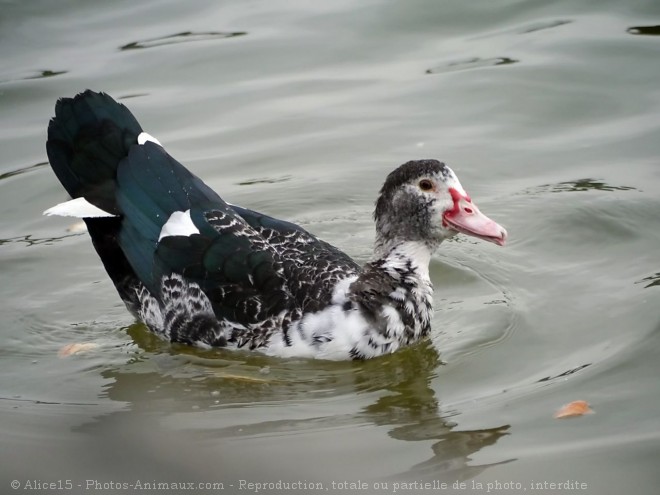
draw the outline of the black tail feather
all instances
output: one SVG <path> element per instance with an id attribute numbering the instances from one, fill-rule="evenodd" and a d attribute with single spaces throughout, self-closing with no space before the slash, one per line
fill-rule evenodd
<path id="1" fill-rule="evenodd" d="M 116 199 L 116 178 L 118 165 L 128 154 L 130 147 L 136 144 L 138 135 L 142 132 L 141 126 L 126 107 L 118 103 L 108 95 L 88 90 L 71 98 L 61 98 L 56 105 L 54 118 L 50 121 L 48 129 L 47 153 L 52 169 L 72 198 L 83 197 L 92 204 L 109 213 L 120 214 Z M 137 292 L 140 282 L 117 241 L 122 225 L 122 217 L 85 218 L 93 244 L 117 290 L 131 312 L 136 314 L 139 307 Z"/>
<path id="2" fill-rule="evenodd" d="M 50 122 L 48 130 L 47 153 L 53 170 L 69 194 L 74 198 L 83 196 L 88 202 L 110 213 L 119 214 L 115 199 L 115 183 L 117 167 L 121 159 L 127 155 L 130 147 L 136 143 L 138 135 L 142 132 L 141 127 L 129 110 L 104 93 L 96 93 L 88 90 L 71 98 L 63 98 L 58 101 L 55 108 L 55 117 Z"/>

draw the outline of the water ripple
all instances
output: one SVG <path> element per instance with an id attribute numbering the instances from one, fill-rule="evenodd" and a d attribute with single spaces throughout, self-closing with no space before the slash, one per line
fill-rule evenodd
<path id="1" fill-rule="evenodd" d="M 567 20 L 555 20 L 553 21 L 547 21 L 536 23 L 526 27 L 521 28 L 516 32 L 520 34 L 525 34 L 553 28 L 568 24 L 573 21 Z"/>
<path id="2" fill-rule="evenodd" d="M 489 58 L 474 57 L 450 62 L 426 70 L 426 74 L 432 74 L 452 72 L 466 70 L 505 65 L 509 65 L 520 62 L 519 60 L 508 57 L 491 57 Z"/>
<path id="3" fill-rule="evenodd" d="M 84 232 L 77 232 L 60 236 L 39 238 L 33 237 L 33 234 L 28 234 L 10 238 L 0 238 L 0 246 L 11 243 L 24 243 L 27 247 L 31 246 L 44 244 L 49 245 L 63 240 L 69 237 L 79 236 L 84 234 Z"/>
<path id="4" fill-rule="evenodd" d="M 644 288 L 647 288 L 655 286 L 660 286 L 660 272 L 658 272 L 648 277 L 642 279 L 636 282 L 636 283 L 640 283 L 649 282 L 651 282 L 644 286 Z"/>
<path id="5" fill-rule="evenodd" d="M 612 192 L 615 191 L 627 191 L 631 190 L 640 192 L 640 190 L 632 186 L 612 185 L 598 179 L 588 178 L 561 182 L 553 184 L 543 184 L 523 192 L 525 194 L 536 194 L 546 192 L 556 193 L 561 192 L 583 192 L 592 190 Z"/>
<path id="6" fill-rule="evenodd" d="M 25 81 L 29 80 L 42 79 L 56 76 L 68 73 L 68 71 L 41 70 L 39 70 L 34 74 L 28 75 L 23 77 L 9 78 L 11 79 L 1 80 L 0 83 L 5 83 L 17 81 Z"/>
<path id="7" fill-rule="evenodd" d="M 38 74 L 31 76 L 26 77 L 24 78 L 25 80 L 36 79 L 46 78 L 64 74 L 65 74 L 69 71 L 61 71 L 45 70 L 41 70 Z"/>
<path id="8" fill-rule="evenodd" d="M 586 363 L 579 366 L 572 368 L 561 373 L 553 376 L 547 376 L 538 380 L 537 379 L 537 383 L 545 382 L 553 380 L 559 378 L 563 378 L 565 377 L 581 371 L 591 365 L 593 363 Z"/>
<path id="9" fill-rule="evenodd" d="M 223 39 L 246 35 L 248 32 L 198 32 L 186 31 L 170 35 L 131 42 L 118 48 L 123 51 L 128 50 L 150 48 L 167 45 L 187 42 Z"/>
<path id="10" fill-rule="evenodd" d="M 267 184 L 271 184 L 288 181 L 292 179 L 292 175 L 285 175 L 277 177 L 263 177 L 248 179 L 242 181 L 237 183 L 237 185 L 244 185 Z"/>
<path id="11" fill-rule="evenodd" d="M 637 26 L 631 27 L 626 30 L 627 33 L 635 35 L 641 35 L 660 36 L 660 24 L 655 26 Z"/>
<path id="12" fill-rule="evenodd" d="M 544 30 L 556 28 L 573 22 L 572 20 L 562 19 L 557 19 L 555 20 L 546 20 L 529 23 L 529 24 L 513 28 L 508 28 L 504 30 L 480 35 L 473 39 L 481 39 L 511 34 L 521 35 L 533 33 Z"/>
<path id="13" fill-rule="evenodd" d="M 0 180 L 6 179 L 11 177 L 17 175 L 33 171 L 42 167 L 48 165 L 48 162 L 38 162 L 38 163 L 24 167 L 4 173 L 0 174 Z"/>

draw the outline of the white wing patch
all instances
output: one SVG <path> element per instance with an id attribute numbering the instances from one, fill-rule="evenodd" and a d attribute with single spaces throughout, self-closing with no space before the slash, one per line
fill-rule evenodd
<path id="1" fill-rule="evenodd" d="M 159 241 L 165 237 L 172 236 L 188 236 L 201 233 L 199 231 L 192 221 L 189 210 L 184 211 L 186 212 L 178 211 L 173 212 L 167 221 L 162 227 L 158 241 Z"/>
<path id="2" fill-rule="evenodd" d="M 58 216 L 82 218 L 113 217 L 118 216 L 107 212 L 91 204 L 84 197 L 80 197 L 56 205 L 44 211 L 43 214 L 49 216 Z"/>
<path id="3" fill-rule="evenodd" d="M 137 140 L 138 144 L 141 145 L 145 144 L 148 141 L 152 142 L 162 147 L 162 144 L 155 138 L 149 134 L 145 132 L 143 132 L 138 135 Z"/>

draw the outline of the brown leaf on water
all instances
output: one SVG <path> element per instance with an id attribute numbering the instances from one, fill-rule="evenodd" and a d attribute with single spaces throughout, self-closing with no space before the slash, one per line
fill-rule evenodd
<path id="1" fill-rule="evenodd" d="M 587 401 L 582 400 L 578 400 L 569 403 L 563 406 L 555 412 L 554 417 L 555 419 L 559 419 L 571 417 L 581 416 L 586 414 L 590 414 L 594 413 Z"/>
<path id="2" fill-rule="evenodd" d="M 63 358 L 76 354 L 83 353 L 98 347 L 98 344 L 92 343 L 72 343 L 64 346 L 58 351 L 58 357 Z"/>

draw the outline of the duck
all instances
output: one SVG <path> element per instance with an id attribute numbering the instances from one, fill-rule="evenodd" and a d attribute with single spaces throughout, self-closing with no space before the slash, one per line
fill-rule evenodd
<path id="1" fill-rule="evenodd" d="M 227 202 L 167 152 L 156 138 L 144 131 L 129 109 L 105 93 L 87 90 L 69 98 L 60 98 L 48 126 L 46 149 L 50 166 L 71 199 L 46 210 L 43 214 L 81 218 L 85 222 L 92 244 L 126 309 L 158 336 L 171 342 L 207 348 L 246 349 L 271 356 L 341 360 L 362 360 L 390 354 L 429 336 L 433 314 L 433 287 L 429 272 L 430 258 L 443 241 L 462 233 L 503 247 L 507 237 L 506 229 L 479 211 L 450 167 L 435 159 L 410 160 L 388 174 L 375 202 L 374 216 L 376 232 L 373 258 L 362 266 L 342 251 L 297 225 Z"/>

